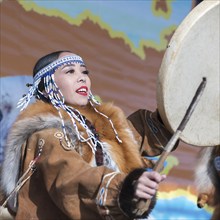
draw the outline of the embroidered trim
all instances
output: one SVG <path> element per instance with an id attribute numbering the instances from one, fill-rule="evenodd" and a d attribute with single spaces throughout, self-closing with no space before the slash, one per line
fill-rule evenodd
<path id="1" fill-rule="evenodd" d="M 120 173 L 121 172 L 116 172 L 118 171 L 106 174 L 103 178 L 103 182 L 106 178 L 110 178 L 109 179 L 106 184 L 107 185 L 103 186 L 99 192 L 99 194 L 96 200 L 96 204 L 100 205 L 101 206 L 105 206 L 105 204 L 108 192 L 108 188 L 111 182 L 116 175 Z M 108 210 L 107 207 L 106 209 Z"/>
<path id="2" fill-rule="evenodd" d="M 62 132 L 55 132 L 54 135 L 55 138 L 59 139 L 60 144 L 64 149 L 68 151 L 76 149 L 75 148 L 75 144 L 74 146 L 71 141 L 71 144 L 69 140 L 69 145 L 67 142 L 66 144 L 65 138 L 63 141 L 64 135 Z"/>
<path id="3" fill-rule="evenodd" d="M 12 196 L 17 194 L 18 192 L 22 187 L 31 177 L 36 170 L 36 163 L 40 157 L 41 155 L 44 143 L 45 143 L 43 139 L 39 139 L 38 146 L 38 153 L 36 157 L 32 160 L 30 161 L 28 169 L 24 172 L 24 174 L 20 177 L 15 186 L 15 187 L 5 200 L 3 204 L 2 205 L 3 208 L 5 208 L 9 200 Z M 15 199 L 14 203 L 16 203 L 18 201 Z M 31 172 L 30 174 L 28 173 Z M 14 205 L 15 207 L 15 204 Z"/>
<path id="4" fill-rule="evenodd" d="M 147 123 L 153 135 L 159 144 L 164 148 L 163 144 L 162 144 L 156 134 L 161 130 L 159 129 L 155 126 L 154 121 L 152 117 L 152 113 L 150 113 L 150 118 L 147 119 Z M 167 139 L 163 134 L 161 131 L 161 135 L 166 139 Z"/>
<path id="5" fill-rule="evenodd" d="M 59 138 L 57 139 L 62 139 L 64 137 L 63 133 L 59 132 L 55 132 L 54 137 Z"/>
<path id="6" fill-rule="evenodd" d="M 39 139 L 38 144 L 38 148 L 41 149 L 42 149 L 42 148 L 44 145 L 45 144 L 45 140 L 43 139 Z"/>

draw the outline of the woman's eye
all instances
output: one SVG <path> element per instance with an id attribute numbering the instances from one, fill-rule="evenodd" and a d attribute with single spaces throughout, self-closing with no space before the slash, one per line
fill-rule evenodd
<path id="1" fill-rule="evenodd" d="M 81 73 L 88 75 L 90 73 L 88 72 L 90 71 L 86 70 Z"/>
<path id="2" fill-rule="evenodd" d="M 69 69 L 71 70 L 66 71 L 66 73 L 70 73 L 71 74 L 75 72 L 74 69 Z"/>

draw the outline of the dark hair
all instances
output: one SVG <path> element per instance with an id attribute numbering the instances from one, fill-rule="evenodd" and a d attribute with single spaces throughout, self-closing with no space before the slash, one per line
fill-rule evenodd
<path id="1" fill-rule="evenodd" d="M 72 52 L 68 50 L 64 50 L 62 51 L 56 51 L 46 55 L 40 58 L 36 63 L 33 69 L 33 77 L 43 68 L 48 65 L 54 61 L 58 59 L 59 55 L 64 52 L 68 52 L 72 53 Z M 38 86 L 38 89 L 42 92 L 44 89 L 44 83 L 42 79 Z M 39 93 L 35 94 L 39 96 Z"/>

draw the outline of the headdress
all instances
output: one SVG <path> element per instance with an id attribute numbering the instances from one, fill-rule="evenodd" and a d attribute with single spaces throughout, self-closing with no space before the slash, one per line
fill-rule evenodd
<path id="1" fill-rule="evenodd" d="M 51 103 L 57 110 L 61 119 L 62 123 L 62 127 L 67 144 L 69 148 L 71 148 L 71 144 L 67 136 L 65 125 L 60 109 L 65 110 L 70 117 L 79 140 L 82 142 L 86 142 L 92 149 L 93 153 L 97 150 L 97 146 L 102 147 L 102 144 L 97 136 L 88 124 L 88 120 L 76 109 L 72 107 L 65 104 L 64 98 L 60 90 L 56 84 L 54 80 L 54 72 L 60 67 L 67 64 L 77 63 L 84 64 L 84 63 L 81 57 L 77 55 L 70 56 L 65 56 L 61 58 L 56 60 L 43 68 L 34 76 L 33 80 L 33 84 L 29 89 L 28 93 L 22 98 L 19 101 L 17 107 L 21 107 L 21 111 L 27 107 L 30 101 L 33 96 L 39 96 L 37 95 L 45 96 L 38 88 L 40 82 L 43 80 L 46 94 Z M 89 101 L 91 105 L 97 113 L 108 119 L 119 143 L 123 142 L 119 139 L 118 135 L 110 118 L 96 109 L 95 105 L 100 105 L 90 91 L 89 97 Z M 76 120 L 84 128 L 89 138 L 85 139 L 79 132 L 76 124 Z"/>

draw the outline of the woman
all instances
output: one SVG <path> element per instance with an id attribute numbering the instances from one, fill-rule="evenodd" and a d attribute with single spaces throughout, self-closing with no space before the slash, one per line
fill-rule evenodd
<path id="1" fill-rule="evenodd" d="M 18 219 L 66 219 L 130 219 L 148 216 L 155 204 L 157 191 L 159 183 L 166 177 L 156 172 L 147 172 L 145 168 L 152 168 L 152 162 L 142 159 L 141 155 L 147 155 L 154 156 L 160 154 L 163 149 L 163 145 L 168 141 L 170 134 L 162 125 L 157 114 L 144 110 L 140 110 L 131 115 L 128 121 L 121 110 L 110 103 L 100 105 L 91 92 L 91 83 L 88 71 L 81 57 L 69 51 L 57 51 L 41 58 L 36 64 L 33 71 L 34 75 L 34 81 L 30 88 L 28 93 L 19 103 L 22 111 L 15 122 L 8 137 L 2 169 L 1 180 L 1 186 L 7 198 L 5 203 L 12 214 Z M 138 204 L 142 199 L 146 200 L 151 199 L 151 203 L 147 211 L 143 214 L 138 208 Z M 35 103 L 28 105 L 33 95 L 38 99 Z"/>

